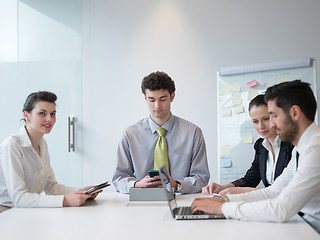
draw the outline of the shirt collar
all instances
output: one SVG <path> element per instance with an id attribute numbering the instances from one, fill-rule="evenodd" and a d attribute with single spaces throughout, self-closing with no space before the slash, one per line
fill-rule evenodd
<path id="1" fill-rule="evenodd" d="M 303 149 L 308 143 L 311 137 L 314 133 L 318 131 L 318 126 L 314 122 L 308 126 L 301 136 L 296 147 L 297 150 L 300 154 L 302 150 L 303 152 Z"/>
<path id="2" fill-rule="evenodd" d="M 280 148 L 281 143 L 281 139 L 280 139 L 279 135 L 277 135 L 272 144 L 273 148 Z M 270 142 L 266 139 L 264 139 L 262 143 L 262 144 L 266 149 L 270 151 L 271 150 L 270 146 Z"/>
<path id="3" fill-rule="evenodd" d="M 175 117 L 172 113 L 166 123 L 162 126 L 160 126 L 152 120 L 151 116 L 148 117 L 148 122 L 151 129 L 152 133 L 155 133 L 158 128 L 160 127 L 164 128 L 167 132 L 171 132 L 174 122 Z"/>
<path id="4" fill-rule="evenodd" d="M 19 133 L 17 134 L 20 140 L 21 147 L 32 147 L 32 144 L 26 129 L 25 126 L 22 126 L 20 129 Z M 40 148 L 42 148 L 42 145 L 44 140 L 43 137 L 40 141 L 39 146 L 40 144 Z"/>

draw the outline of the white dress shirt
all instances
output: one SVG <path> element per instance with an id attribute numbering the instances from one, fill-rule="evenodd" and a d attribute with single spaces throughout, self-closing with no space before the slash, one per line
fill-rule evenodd
<path id="1" fill-rule="evenodd" d="M 46 142 L 44 138 L 42 138 L 39 145 L 40 147 L 40 157 L 39 155 L 32 146 L 31 142 L 25 128 L 23 126 L 18 134 L 8 137 L 0 146 L 0 205 L 11 207 L 62 207 L 63 203 L 64 195 L 77 189 L 69 187 L 57 183 L 52 169 L 50 165 L 50 160 Z M 44 191 L 47 194 L 40 194 Z"/>
<path id="2" fill-rule="evenodd" d="M 277 134 L 277 136 L 274 140 L 271 148 L 271 144 L 268 139 L 264 139 L 262 143 L 262 144 L 268 151 L 268 157 L 266 163 L 266 179 L 270 186 L 271 185 L 272 185 L 274 181 L 275 170 L 277 161 L 279 155 L 281 143 L 281 140 L 279 136 Z M 274 154 L 275 156 L 273 158 L 272 148 L 274 152 Z"/>
<path id="3" fill-rule="evenodd" d="M 320 128 L 313 122 L 304 132 L 300 138 L 297 146 L 293 149 L 291 161 L 281 175 L 275 180 L 274 184 L 267 188 L 242 194 L 227 195 L 230 201 L 222 205 L 222 210 L 224 215 L 228 218 L 232 218 L 248 220 L 281 222 L 286 221 L 296 214 L 300 211 L 313 217 L 320 220 Z M 296 155 L 297 150 L 300 154 L 298 167 L 297 168 Z"/>
<path id="4" fill-rule="evenodd" d="M 171 114 L 170 119 L 161 127 L 167 130 L 165 135 L 168 153 L 169 166 L 171 177 L 181 183 L 181 193 L 192 193 L 201 192 L 202 188 L 207 184 L 210 177 L 208 167 L 205 141 L 201 129 L 195 125 L 183 119 Z M 112 180 L 118 192 L 125 193 L 129 193 L 129 189 L 134 186 L 135 182 L 145 177 L 149 170 L 154 170 L 154 150 L 159 137 L 156 131 L 160 126 L 153 121 L 149 116 L 125 130 L 122 140 L 119 144 L 118 149 L 118 160 L 116 170 Z"/>

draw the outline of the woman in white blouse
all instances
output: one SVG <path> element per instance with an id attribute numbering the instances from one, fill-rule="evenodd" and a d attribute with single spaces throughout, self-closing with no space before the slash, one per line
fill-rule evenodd
<path id="1" fill-rule="evenodd" d="M 62 185 L 57 182 L 53 171 L 50 165 L 50 160 L 46 142 L 43 136 L 50 133 L 56 121 L 56 107 L 55 102 L 57 98 L 55 94 L 43 91 L 32 93 L 28 96 L 23 107 L 23 118 L 25 124 L 18 133 L 7 138 L 0 146 L 0 212 L 13 207 L 58 207 L 79 206 L 85 203 L 88 198 L 95 198 L 98 193 L 92 195 L 86 194 L 84 189 L 78 189 Z M 45 194 L 40 193 L 45 192 Z"/>

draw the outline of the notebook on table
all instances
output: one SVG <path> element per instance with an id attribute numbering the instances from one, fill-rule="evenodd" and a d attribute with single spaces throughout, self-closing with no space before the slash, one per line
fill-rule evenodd
<path id="1" fill-rule="evenodd" d="M 213 214 L 207 214 L 203 212 L 199 212 L 198 214 L 192 214 L 191 207 L 189 206 L 184 206 L 178 207 L 178 206 L 175 199 L 175 194 L 173 190 L 172 186 L 169 180 L 165 165 L 163 165 L 159 170 L 160 176 L 162 183 L 163 189 L 165 193 L 166 199 L 168 203 L 170 211 L 171 211 L 172 217 L 178 220 L 183 220 L 204 219 L 225 219 L 225 215 Z"/>

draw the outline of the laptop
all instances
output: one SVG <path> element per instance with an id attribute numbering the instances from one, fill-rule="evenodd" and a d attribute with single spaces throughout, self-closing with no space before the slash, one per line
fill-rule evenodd
<path id="1" fill-rule="evenodd" d="M 163 165 L 159 170 L 160 177 L 162 182 L 162 184 L 169 207 L 170 211 L 171 211 L 172 217 L 178 220 L 186 220 L 207 219 L 225 219 L 225 216 L 223 215 L 214 214 L 214 215 L 201 212 L 197 214 L 192 214 L 191 208 L 190 206 L 178 207 L 175 198 L 175 194 L 169 180 L 165 165 Z"/>

